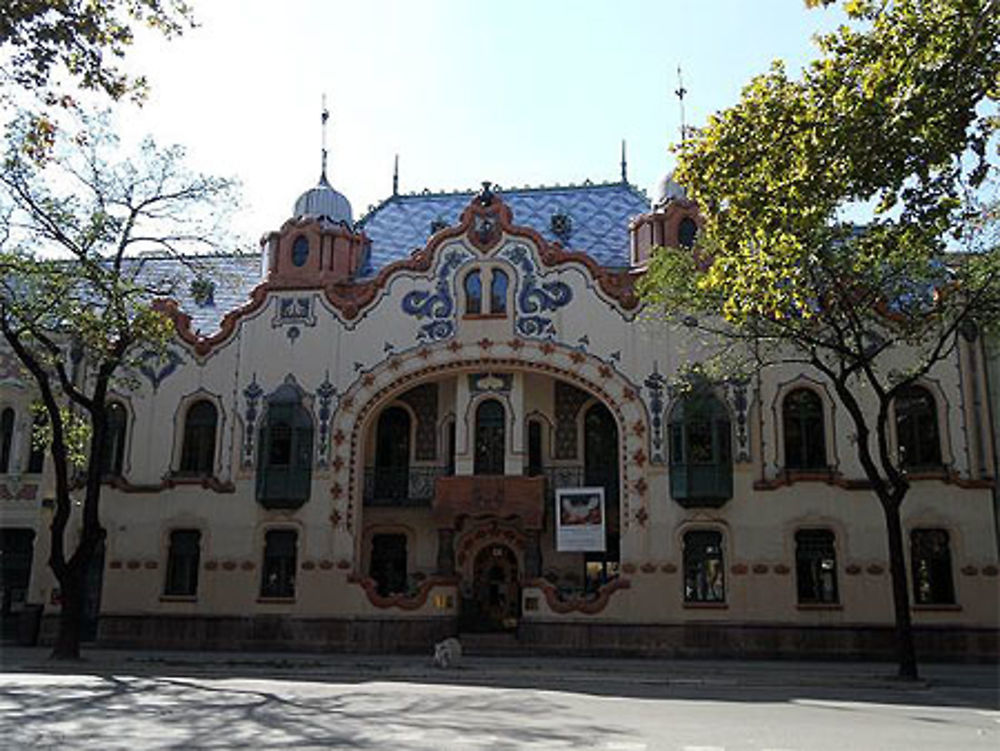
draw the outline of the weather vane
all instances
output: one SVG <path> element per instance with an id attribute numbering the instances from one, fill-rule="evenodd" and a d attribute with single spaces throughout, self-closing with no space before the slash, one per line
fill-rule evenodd
<path id="1" fill-rule="evenodd" d="M 682 72 L 681 67 L 679 64 L 677 68 L 678 84 L 678 88 L 674 91 L 678 98 L 680 106 L 680 132 L 682 145 L 686 139 L 687 131 L 685 121 L 684 98 L 687 93 L 687 89 L 683 86 Z"/>
<path id="2" fill-rule="evenodd" d="M 329 112 L 326 103 L 326 96 L 324 92 L 322 96 L 321 126 L 322 128 L 322 147 L 321 152 L 322 156 L 321 183 L 327 182 L 327 122 L 329 118 Z"/>

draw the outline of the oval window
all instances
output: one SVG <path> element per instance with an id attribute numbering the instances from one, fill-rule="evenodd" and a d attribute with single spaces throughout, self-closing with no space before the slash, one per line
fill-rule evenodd
<path id="1" fill-rule="evenodd" d="M 301 267 L 306 263 L 309 253 L 309 243 L 307 237 L 299 235 L 293 243 L 291 256 L 294 266 Z"/>

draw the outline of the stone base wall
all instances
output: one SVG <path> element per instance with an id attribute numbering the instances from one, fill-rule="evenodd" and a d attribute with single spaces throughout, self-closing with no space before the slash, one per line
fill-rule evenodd
<path id="1" fill-rule="evenodd" d="M 664 625 L 632 624 L 603 624 L 527 621 L 519 625 L 518 640 L 528 650 L 553 654 L 617 656 L 655 656 L 671 658 L 838 659 L 895 659 L 895 629 L 876 626 L 830 627 L 742 624 L 686 624 Z M 1000 659 L 1000 633 L 991 629 L 922 626 L 914 629 L 918 659 L 935 661 L 996 662 Z"/>

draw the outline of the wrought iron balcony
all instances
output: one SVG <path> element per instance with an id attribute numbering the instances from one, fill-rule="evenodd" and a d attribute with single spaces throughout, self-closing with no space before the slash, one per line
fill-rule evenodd
<path id="1" fill-rule="evenodd" d="M 446 468 L 439 466 L 413 466 L 398 468 L 381 468 L 369 467 L 365 470 L 363 503 L 370 507 L 430 507 L 435 491 L 435 480 L 446 473 Z"/>
<path id="2" fill-rule="evenodd" d="M 733 475 L 731 463 L 691 464 L 678 464 L 670 465 L 670 481 L 672 498 L 685 508 L 700 507 L 720 507 L 733 497 Z"/>

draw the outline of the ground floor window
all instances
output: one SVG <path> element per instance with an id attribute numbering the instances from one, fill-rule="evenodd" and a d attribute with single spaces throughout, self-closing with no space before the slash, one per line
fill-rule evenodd
<path id="1" fill-rule="evenodd" d="M 407 588 L 407 538 L 405 534 L 396 533 L 392 534 L 373 534 L 369 573 L 370 577 L 375 581 L 378 594 L 384 596 L 396 593 L 405 592 Z"/>
<path id="2" fill-rule="evenodd" d="M 292 530 L 271 530 L 265 534 L 265 547 L 262 574 L 261 597 L 291 598 L 295 596 L 295 584 L 297 533 Z"/>
<path id="3" fill-rule="evenodd" d="M 810 529 L 796 531 L 796 568 L 798 599 L 799 604 L 834 604 L 839 601 L 838 597 L 834 535 L 832 531 L 819 529 Z"/>
<path id="4" fill-rule="evenodd" d="M 953 604 L 955 600 L 949 540 L 949 533 L 942 529 L 916 529 L 911 532 L 911 561 L 913 594 L 915 603 L 923 605 Z"/>
<path id="5" fill-rule="evenodd" d="M 594 591 L 619 575 L 620 569 L 619 539 L 616 533 L 607 535 L 605 552 L 584 553 L 584 583 L 586 591 Z"/>
<path id="6" fill-rule="evenodd" d="M 193 596 L 197 595 L 198 576 L 200 557 L 200 532 L 196 530 L 173 530 L 170 537 L 164 594 L 171 596 Z"/>
<path id="7" fill-rule="evenodd" d="M 725 602 L 725 588 L 722 537 L 720 532 L 708 530 L 690 531 L 684 535 L 683 555 L 684 567 L 684 602 L 695 603 Z"/>
<path id="8" fill-rule="evenodd" d="M 30 529 L 6 528 L 0 530 L 0 628 L 3 639 L 16 637 L 17 614 L 24 607 L 30 578 L 33 550 L 34 531 Z"/>

